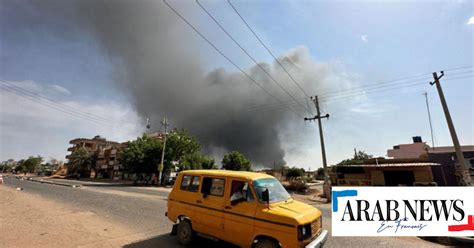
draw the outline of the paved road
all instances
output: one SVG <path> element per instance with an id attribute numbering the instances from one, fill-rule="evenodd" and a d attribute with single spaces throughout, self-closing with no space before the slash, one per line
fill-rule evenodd
<path id="1" fill-rule="evenodd" d="M 76 188 L 25 181 L 10 178 L 6 178 L 5 181 L 7 187 L 23 187 L 25 193 L 35 194 L 48 199 L 72 205 L 79 210 L 85 210 L 92 211 L 101 216 L 115 220 L 126 224 L 133 232 L 146 234 L 149 238 L 124 246 L 137 248 L 148 247 L 165 247 L 176 248 L 181 247 L 177 243 L 176 238 L 169 236 L 172 224 L 164 215 L 166 211 L 166 198 L 168 194 L 166 191 L 135 187 L 113 186 L 99 185 Z M 361 237 L 363 238 L 351 237 L 330 237 L 327 243 L 327 247 L 376 247 L 380 246 L 397 247 L 430 247 L 437 245 L 420 239 L 411 237 L 375 238 Z M 323 226 L 330 231 L 330 209 L 328 204 L 316 206 L 323 211 Z M 228 247 L 231 245 L 224 243 L 218 243 L 201 239 L 192 247 Z"/>

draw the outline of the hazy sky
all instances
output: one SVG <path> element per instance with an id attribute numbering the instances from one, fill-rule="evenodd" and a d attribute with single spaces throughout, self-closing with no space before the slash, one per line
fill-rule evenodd
<path id="1" fill-rule="evenodd" d="M 411 142 L 411 137 L 418 135 L 431 144 L 428 120 L 423 93 L 428 91 L 436 144 L 443 147 L 452 144 L 435 87 L 429 85 L 432 71 L 447 70 L 442 82 L 451 113 L 460 141 L 464 145 L 474 145 L 474 66 L 474 51 L 474 5 L 472 1 L 366 2 L 356 1 L 232 1 L 242 15 L 277 56 L 295 57 L 298 61 L 288 67 L 309 95 L 326 95 L 327 100 L 322 101 L 322 111 L 331 115 L 329 120 L 323 120 L 327 155 L 329 163 L 336 163 L 352 155 L 354 147 L 380 157 L 386 155 L 386 150 L 397 144 Z M 127 88 L 116 82 L 125 79 L 126 69 L 120 70 L 120 59 L 131 55 L 117 58 L 109 51 L 106 42 L 88 26 L 89 19 L 83 17 L 74 1 L 60 1 L 57 13 L 54 1 L 47 1 L 53 6 L 46 11 L 35 1 L 0 0 L 0 79 L 9 85 L 0 87 L 0 160 L 36 155 L 64 159 L 69 140 L 78 137 L 92 137 L 98 133 L 110 140 L 125 141 L 140 136 L 144 130 L 143 111 L 139 106 L 139 96 L 131 97 L 128 91 L 134 91 L 132 81 Z M 274 126 L 284 154 L 284 159 L 288 164 L 313 169 L 321 166 L 320 147 L 316 123 L 303 123 L 301 117 L 290 114 Z M 198 54 L 199 67 L 206 73 L 225 70 L 224 80 L 233 80 L 240 72 L 189 28 L 160 1 L 155 1 L 157 11 L 172 23 L 172 35 L 186 37 L 179 46 L 190 49 L 192 54 Z M 251 60 L 241 52 L 193 1 L 175 1 L 169 1 L 228 56 L 244 69 L 257 70 Z M 272 64 L 273 59 L 251 34 L 226 1 L 212 1 L 202 0 L 203 4 L 257 61 Z M 272 116 L 286 108 L 261 108 L 277 101 L 261 99 L 252 110 L 255 116 Z M 410 77 L 385 91 L 374 93 L 360 86 Z M 298 99 L 305 97 L 286 76 L 273 67 L 273 74 Z M 275 85 L 268 84 L 268 89 L 285 102 L 289 102 L 294 110 L 303 113 L 303 109 L 297 105 Z M 57 103 L 94 115 L 85 119 L 52 108 Z M 28 93 L 13 94 L 10 84 L 52 98 L 55 103 L 39 100 Z M 136 37 L 129 37 L 131 50 L 148 36 L 135 30 Z M 159 127 L 159 118 L 168 108 L 161 102 L 152 124 Z M 247 88 L 234 85 L 229 94 L 239 89 L 237 96 L 245 96 Z M 233 97 L 231 103 L 243 106 L 246 98 Z M 169 35 L 162 32 L 162 25 L 157 25 L 156 35 Z M 175 122 L 188 129 L 180 116 Z M 105 32 L 122 32 L 120 26 Z M 254 91 L 264 95 L 259 88 L 253 88 L 248 94 Z M 147 31 L 154 26 L 143 22 Z M 156 98 L 166 97 L 161 93 L 156 91 Z M 217 160 L 223 154 L 214 150 Z M 357 86 L 359 91 L 346 91 Z M 167 58 L 152 58 L 163 62 Z M 177 73 L 187 74 L 177 67 Z M 234 79 L 237 84 L 245 79 Z M 93 6 L 95 1 L 86 1 Z"/>

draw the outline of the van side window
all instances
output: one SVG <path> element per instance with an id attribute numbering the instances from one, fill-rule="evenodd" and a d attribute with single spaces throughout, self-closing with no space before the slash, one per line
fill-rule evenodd
<path id="1" fill-rule="evenodd" d="M 195 192 L 197 192 L 199 187 L 200 179 L 200 177 L 198 176 L 193 176 L 191 183 L 189 186 L 188 191 Z"/>
<path id="2" fill-rule="evenodd" d="M 218 196 L 222 196 L 224 195 L 225 185 L 225 179 L 216 178 L 204 177 L 202 186 L 201 193 L 209 195 Z"/>
<path id="3" fill-rule="evenodd" d="M 192 177 L 190 176 L 183 176 L 181 183 L 180 189 L 183 190 L 187 190 L 188 187 L 190 183 Z"/>
<path id="4" fill-rule="evenodd" d="M 249 186 L 248 182 L 244 181 L 237 180 L 233 180 L 231 185 L 230 200 L 232 205 L 236 205 L 240 202 L 246 201 L 248 202 L 253 201 L 254 198 Z"/>

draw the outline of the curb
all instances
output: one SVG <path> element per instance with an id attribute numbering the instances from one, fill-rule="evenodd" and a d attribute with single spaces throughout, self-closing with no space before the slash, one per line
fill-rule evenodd
<path id="1" fill-rule="evenodd" d="M 57 182 L 42 180 L 30 179 L 32 180 L 27 180 L 29 181 L 41 183 L 43 183 L 55 185 L 70 187 L 74 188 L 81 187 L 83 186 L 79 184 L 69 184 L 65 183 Z"/>

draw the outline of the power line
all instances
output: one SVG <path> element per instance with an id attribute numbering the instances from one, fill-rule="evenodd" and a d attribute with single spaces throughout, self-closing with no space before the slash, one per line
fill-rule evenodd
<path id="1" fill-rule="evenodd" d="M 260 38 L 236 8 L 231 2 L 230 0 L 227 0 L 228 4 L 231 6 L 234 11 L 240 18 L 247 27 L 252 33 L 259 42 L 267 51 L 279 65 L 285 72 L 293 82 L 301 91 L 307 98 L 311 98 L 310 97 L 304 90 L 301 86 L 294 78 L 273 53 L 269 48 Z"/>
<path id="2" fill-rule="evenodd" d="M 218 48 L 205 36 L 195 27 L 185 18 L 174 8 L 165 0 L 162 1 L 184 22 L 190 27 L 203 39 L 215 50 L 222 56 L 230 63 L 234 66 L 240 71 L 255 84 L 271 97 L 277 100 L 281 104 L 286 106 L 286 104 L 282 102 L 279 98 L 276 97 L 267 90 L 254 79 L 246 72 L 232 60 L 227 56 Z M 287 109 L 293 112 L 297 115 L 301 117 L 303 117 L 303 115 L 293 110 L 287 106 Z"/>
<path id="3" fill-rule="evenodd" d="M 6 84 L 0 84 L 0 89 L 2 89 L 23 98 L 31 101 L 35 102 L 44 106 L 81 119 L 86 120 L 95 124 L 104 126 L 116 129 L 122 129 L 108 123 L 92 117 L 88 115 L 76 110 L 70 107 L 65 109 L 64 104 L 56 104 L 53 102 L 41 101 L 45 99 L 34 96 L 36 94 L 29 94 L 28 91 L 22 91 L 17 88 L 9 86 Z M 24 89 L 21 86 L 20 89 Z M 56 101 L 51 99 L 49 100 Z"/>
<path id="4" fill-rule="evenodd" d="M 408 84 L 409 86 L 413 82 L 421 82 L 425 79 L 407 80 L 407 79 L 419 77 L 426 74 L 416 74 L 418 75 L 409 76 L 391 80 L 383 81 L 377 83 L 373 83 L 359 86 L 344 90 L 336 91 L 329 92 L 321 94 L 323 96 L 327 96 L 321 99 L 326 99 L 343 96 L 348 95 L 350 96 L 355 93 L 362 93 L 366 90 L 375 90 L 380 89 L 386 87 L 404 85 Z M 268 104 L 259 106 L 255 106 L 255 109 L 262 108 L 270 108 L 277 107 L 280 105 L 277 103 Z M 472 71 L 468 71 L 451 73 L 446 75 L 447 76 L 455 75 L 472 73 L 474 70 Z M 470 76 L 465 77 L 461 77 L 449 79 L 446 80 L 462 79 L 465 78 L 469 78 Z M 285 103 L 289 103 L 293 101 L 285 101 Z M 465 67 L 458 67 L 461 68 L 468 68 L 467 66 Z M 474 67 L 473 65 L 469 67 Z M 429 74 L 431 73 L 426 73 Z"/>
<path id="5" fill-rule="evenodd" d="M 327 94 L 320 94 L 323 95 L 327 95 L 326 98 L 332 97 L 345 94 L 350 94 L 352 90 L 353 91 L 356 91 L 357 89 L 357 92 L 365 90 L 364 89 L 364 87 L 354 87 L 349 89 L 340 91 L 333 91 L 333 93 L 331 94 L 325 93 Z M 373 88 L 375 89 L 389 86 L 391 85 L 384 85 L 384 82 L 386 83 L 391 82 L 398 82 L 395 84 L 391 84 L 394 85 L 400 85 L 398 81 L 402 80 L 400 79 L 397 80 L 391 80 L 382 82 L 383 83 L 374 84 L 371 86 L 366 88 Z M 278 106 L 277 102 L 272 104 L 264 105 L 260 106 L 256 106 L 257 108 L 260 107 L 267 107 Z M 412 80 L 401 82 L 403 83 L 416 82 L 421 82 L 421 79 L 417 79 L 419 80 Z M 289 101 L 285 103 L 288 103 L 292 101 Z M 410 77 L 405 77 L 408 78 Z"/>
<path id="6" fill-rule="evenodd" d="M 52 104 L 50 103 L 44 102 L 39 99 L 33 97 L 21 92 L 22 91 L 17 91 L 12 88 L 8 88 L 8 86 L 2 85 L 0 85 L 0 89 L 2 89 L 12 93 L 20 97 L 33 101 L 42 105 L 56 110 L 82 119 L 87 120 L 96 124 L 111 127 L 115 127 L 110 125 L 109 125 L 86 116 L 78 114 L 68 111 L 68 110 Z"/>
<path id="7" fill-rule="evenodd" d="M 55 105 L 58 105 L 66 109 L 68 109 L 79 114 L 87 115 L 88 116 L 99 121 L 107 122 L 111 121 L 109 120 L 96 115 L 78 110 L 71 107 L 58 101 L 37 93 L 15 85 L 6 81 L 1 80 L 0 82 L 7 85 L 7 87 L 9 87 L 22 92 L 36 98 L 43 99 Z"/>
<path id="8" fill-rule="evenodd" d="M 426 82 L 421 80 L 415 80 L 417 81 L 404 82 L 406 83 L 395 85 L 389 85 L 382 87 L 371 89 L 367 91 L 361 91 L 349 93 L 341 95 L 337 95 L 330 97 L 323 98 L 321 102 L 339 100 L 343 99 L 372 94 L 405 88 L 414 87 L 421 85 Z M 249 110 L 251 111 L 275 111 L 281 109 L 281 105 L 267 105 L 265 106 L 257 106 Z M 473 78 L 474 76 L 465 76 L 463 77 L 448 78 L 444 81 Z M 290 104 L 291 106 L 295 104 Z"/>
<path id="9" fill-rule="evenodd" d="M 195 1 L 200 7 L 217 25 L 241 50 L 267 75 L 274 83 L 278 85 L 281 90 L 282 90 L 296 102 L 310 113 L 311 113 L 310 109 L 304 106 L 303 104 L 299 103 L 297 99 L 286 89 L 255 59 L 232 35 L 228 32 L 212 14 L 198 1 L 200 0 L 195 0 Z"/>
<path id="10" fill-rule="evenodd" d="M 444 72 L 448 71 L 459 70 L 469 68 L 474 68 L 474 65 L 470 65 L 468 66 L 464 66 L 452 68 L 445 69 L 442 71 L 446 71 Z"/>

